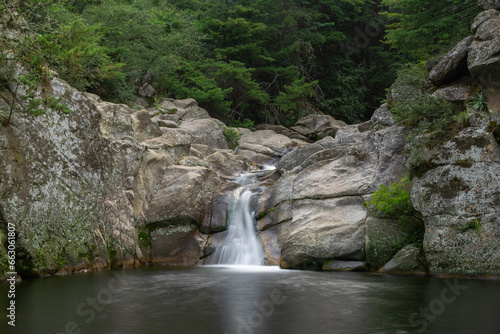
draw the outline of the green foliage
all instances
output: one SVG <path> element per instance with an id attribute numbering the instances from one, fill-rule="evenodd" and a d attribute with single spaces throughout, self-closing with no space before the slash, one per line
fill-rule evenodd
<path id="1" fill-rule="evenodd" d="M 447 51 L 459 41 L 471 34 L 469 28 L 474 18 L 479 12 L 476 0 L 444 0 L 440 1 L 426 0 L 382 0 L 382 4 L 386 10 L 381 13 L 388 21 L 386 39 L 387 43 L 411 60 L 425 60 Z"/>
<path id="2" fill-rule="evenodd" d="M 318 80 L 307 84 L 303 78 L 293 82 L 290 86 L 284 85 L 284 91 L 280 92 L 278 97 L 275 98 L 275 103 L 279 109 L 286 112 L 287 120 L 282 122 L 290 126 L 294 124 L 299 118 L 307 114 L 307 101 L 314 94 L 314 90 L 318 83 Z"/>
<path id="3" fill-rule="evenodd" d="M 379 190 L 374 193 L 369 201 L 365 201 L 365 205 L 368 209 L 370 214 L 376 215 L 384 218 L 397 220 L 397 224 L 399 229 L 407 234 L 407 238 L 399 244 L 393 246 L 398 250 L 409 244 L 414 244 L 421 247 L 423 240 L 423 219 L 420 213 L 414 207 L 411 201 L 410 196 L 411 182 L 408 176 L 397 182 L 393 183 L 388 187 L 382 184 Z"/>
<path id="4" fill-rule="evenodd" d="M 143 247 L 147 247 L 151 246 L 151 237 L 149 231 L 149 229 L 145 226 L 140 226 L 137 228 L 138 232 L 138 241 L 139 245 Z"/>
<path id="5" fill-rule="evenodd" d="M 461 230 L 463 232 L 465 232 L 469 230 L 472 230 L 478 233 L 479 236 L 481 233 L 480 228 L 481 230 L 481 221 L 478 219 L 474 219 L 466 224 Z"/>
<path id="6" fill-rule="evenodd" d="M 396 121 L 404 124 L 409 128 L 409 132 L 405 140 L 409 143 L 409 149 L 407 153 L 410 155 L 412 166 L 418 168 L 419 164 L 424 163 L 427 149 L 445 139 L 447 132 L 454 121 L 453 110 L 453 105 L 449 102 L 437 97 L 432 96 L 429 91 L 429 85 L 426 80 L 427 74 L 422 63 L 405 67 L 398 72 L 398 78 L 391 89 L 390 107 Z M 455 117 L 455 119 L 460 119 L 460 117 Z"/>
<path id="7" fill-rule="evenodd" d="M 223 133 L 224 135 L 232 147 L 235 148 L 239 146 L 239 140 L 241 136 L 241 134 L 237 129 L 229 127 L 224 126 L 222 127 Z"/>
<path id="8" fill-rule="evenodd" d="M 453 121 L 456 125 L 456 126 L 460 128 L 464 128 L 468 126 L 469 123 L 468 118 L 468 111 L 466 110 L 459 112 L 452 117 Z"/>
<path id="9" fill-rule="evenodd" d="M 92 251 L 101 246 L 96 237 L 98 214 L 96 210 L 83 208 L 69 207 L 62 203 L 53 201 L 49 206 L 26 212 L 18 224 L 19 237 L 18 242 L 20 247 L 24 248 L 30 256 L 33 266 L 31 270 L 39 271 L 57 269 L 66 263 L 75 263 L 82 258 L 88 255 L 92 255 Z"/>
<path id="10" fill-rule="evenodd" d="M 232 126 L 237 127 L 238 127 L 244 128 L 251 129 L 254 127 L 254 121 L 248 118 L 246 118 L 242 121 L 240 121 L 236 120 L 232 122 Z"/>
<path id="11" fill-rule="evenodd" d="M 89 90 L 111 101 L 120 102 L 131 101 L 144 84 L 152 84 L 158 95 L 178 98 L 193 97 L 212 115 L 230 124 L 244 121 L 290 123 L 301 114 L 319 109 L 325 113 L 347 121 L 361 121 L 370 116 L 370 110 L 376 107 L 383 96 L 385 87 L 392 81 L 394 70 L 387 70 L 393 60 L 388 48 L 379 41 L 383 35 L 382 24 L 371 0 L 326 0 L 318 2 L 269 0 L 251 1 L 172 0 L 161 2 L 154 0 L 118 0 L 55 2 L 44 0 L 22 0 L 19 11 L 25 18 L 31 33 L 16 43 L 7 42 L 8 49 L 15 49 L 19 59 L 25 59 L 35 77 L 54 69 L 61 77 L 80 90 Z M 28 97 L 31 110 L 38 112 L 45 108 L 32 97 Z"/>
<path id="12" fill-rule="evenodd" d="M 365 202 L 365 207 L 369 207 L 369 212 L 373 214 L 380 214 L 383 218 L 394 219 L 399 219 L 403 217 L 411 217 L 421 219 L 420 214 L 415 209 L 411 201 L 409 191 L 411 187 L 411 182 L 407 176 L 400 181 L 393 183 L 388 187 L 384 185 L 381 185 L 380 189 L 373 194 L 371 200 Z"/>
<path id="13" fill-rule="evenodd" d="M 473 96 L 467 104 L 467 106 L 470 110 L 484 112 L 488 112 L 488 98 L 486 94 L 484 92 L 480 91 L 480 92 Z"/>

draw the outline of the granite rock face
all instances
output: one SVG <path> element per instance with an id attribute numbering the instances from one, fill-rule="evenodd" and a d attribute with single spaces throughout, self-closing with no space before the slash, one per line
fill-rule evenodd
<path id="1" fill-rule="evenodd" d="M 467 57 L 470 46 L 474 38 L 472 35 L 463 40 L 448 53 L 440 58 L 436 65 L 430 70 L 429 78 L 432 83 L 437 86 L 449 83 L 467 74 L 468 73 L 467 64 Z"/>
<path id="2" fill-rule="evenodd" d="M 443 145 L 441 149 L 428 155 L 429 167 L 414 182 L 411 193 L 413 205 L 423 214 L 426 230 L 424 241 L 424 249 L 432 273 L 482 274 L 500 274 L 500 250 L 498 242 L 500 238 L 499 221 L 500 181 L 500 147 L 491 134 L 484 130 L 476 128 L 466 128 L 453 139 Z"/>
<path id="3" fill-rule="evenodd" d="M 402 155 L 404 145 L 404 128 L 393 126 L 361 133 L 356 126 L 345 126 L 335 132 L 335 138 L 327 137 L 317 142 L 296 148 L 280 159 L 278 165 L 279 179 L 262 194 L 256 215 L 260 218 L 257 223 L 266 253 L 272 259 L 271 263 L 276 263 L 276 254 L 280 251 L 279 263 L 282 268 L 294 268 L 321 269 L 323 262 L 332 260 L 353 261 L 365 261 L 366 225 L 368 214 L 364 204 L 365 200 L 383 184 L 389 185 L 403 177 L 405 168 L 405 160 Z M 278 241 L 271 244 L 268 240 L 271 235 Z"/>

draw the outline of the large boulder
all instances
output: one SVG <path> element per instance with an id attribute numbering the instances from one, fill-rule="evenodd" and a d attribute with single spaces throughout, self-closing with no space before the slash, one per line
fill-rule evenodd
<path id="1" fill-rule="evenodd" d="M 132 128 L 131 115 L 136 111 L 123 104 L 117 104 L 99 101 L 95 105 L 100 114 L 101 114 L 100 129 L 102 135 L 110 139 L 119 140 L 132 136 Z"/>
<path id="2" fill-rule="evenodd" d="M 162 133 L 158 125 L 151 120 L 149 112 L 143 110 L 135 112 L 131 115 L 132 119 L 132 123 L 133 137 L 140 143 L 146 140 L 155 138 L 160 137 Z"/>
<path id="3" fill-rule="evenodd" d="M 470 77 L 466 77 L 451 84 L 440 88 L 436 90 L 433 94 L 433 96 L 443 99 L 452 103 L 457 109 L 464 110 L 465 106 L 465 102 L 469 99 L 470 95 L 473 90 L 474 84 Z"/>
<path id="4" fill-rule="evenodd" d="M 228 182 L 221 185 L 220 188 L 215 191 L 212 200 L 209 204 L 208 209 L 200 226 L 199 231 L 205 234 L 211 234 L 221 232 L 227 230 L 228 224 L 228 215 L 231 208 L 238 198 L 242 190 L 242 186 L 233 182 Z"/>
<path id="5" fill-rule="evenodd" d="M 498 0 L 478 0 L 478 5 L 482 10 L 486 10 L 493 9 L 500 10 L 500 1 Z"/>
<path id="6" fill-rule="evenodd" d="M 295 125 L 291 129 L 297 132 L 306 137 L 311 139 L 316 140 L 329 136 L 335 137 L 335 134 L 339 128 L 346 126 L 344 122 L 336 120 L 332 117 L 327 115 L 309 115 L 299 119 Z"/>
<path id="7" fill-rule="evenodd" d="M 481 12 L 477 15 L 473 22 L 471 26 L 471 33 L 476 34 L 478 28 L 485 22 L 500 15 L 499 11 L 494 9 L 490 9 Z"/>
<path id="8" fill-rule="evenodd" d="M 206 110 L 198 106 L 196 100 L 188 98 L 189 99 L 177 100 L 171 99 L 161 98 L 155 107 L 148 110 L 155 115 L 155 118 L 174 121 L 176 122 L 200 119 L 209 119 L 210 117 Z"/>
<path id="9" fill-rule="evenodd" d="M 146 149 L 159 152 L 162 151 L 167 153 L 172 159 L 175 163 L 183 157 L 189 154 L 190 151 L 191 137 L 180 132 L 173 130 L 165 133 L 159 137 L 143 141 L 141 145 L 144 145 Z"/>
<path id="10" fill-rule="evenodd" d="M 389 111 L 387 103 L 384 103 L 376 110 L 375 111 L 371 118 L 372 125 L 391 126 L 395 124 L 393 123 L 395 123 L 390 111 Z"/>
<path id="11" fill-rule="evenodd" d="M 154 229 L 150 232 L 151 252 L 151 262 L 155 265 L 177 265 L 192 266 L 198 263 L 203 254 L 204 238 L 198 231 L 196 225 L 192 224 L 186 225 L 177 225 L 161 226 Z"/>
<path id="12" fill-rule="evenodd" d="M 279 161 L 278 167 L 281 177 L 262 194 L 256 212 L 258 230 L 262 231 L 265 253 L 272 263 L 276 262 L 277 246 L 281 249 L 280 265 L 284 268 L 311 268 L 320 269 L 323 263 L 332 259 L 359 261 L 365 260 L 365 234 L 367 211 L 364 205 L 365 199 L 383 184 L 387 185 L 399 180 L 404 174 L 406 164 L 402 154 L 405 144 L 403 127 L 388 127 L 381 130 L 361 133 L 354 127 L 345 126 L 338 131 L 335 139 L 328 137 L 321 141 L 294 149 Z M 277 238 L 279 242 L 270 242 L 270 236 Z M 391 253 L 385 262 L 395 253 Z"/>
<path id="13" fill-rule="evenodd" d="M 97 100 L 78 91 L 60 79 L 54 78 L 45 83 L 45 93 L 58 98 L 70 109 L 70 114 L 48 109 L 45 114 L 35 117 L 26 112 L 16 111 L 12 114 L 11 125 L 2 126 L 0 132 L 0 215 L 6 222 L 15 223 L 18 233 L 17 244 L 30 252 L 35 259 L 34 268 L 51 270 L 59 265 L 57 258 L 67 260 L 69 265 L 75 265 L 81 254 L 90 252 L 89 246 L 94 248 L 96 258 L 105 256 L 105 245 L 95 238 L 94 231 L 102 231 L 104 238 L 113 238 L 123 251 L 116 254 L 119 260 L 133 260 L 136 240 L 131 205 L 127 192 L 126 184 L 131 185 L 126 179 L 135 172 L 142 155 L 142 148 L 130 139 L 130 123 L 125 116 L 131 112 L 120 105 L 116 108 L 121 114 L 116 116 L 116 127 L 112 125 L 113 119 L 107 111 L 100 110 L 94 105 Z M 10 92 L 0 92 L 0 104 L 9 105 L 14 98 Z M 115 212 L 118 216 L 113 220 L 108 220 Z M 97 217 L 106 225 L 97 225 Z M 123 138 L 126 140 L 114 142 L 113 138 Z M 102 128 L 105 134 L 99 133 Z M 106 124 L 102 127 L 101 120 Z M 130 250 L 133 254 L 126 254 Z"/>
<path id="14" fill-rule="evenodd" d="M 179 128 L 185 130 L 191 134 L 192 139 L 192 143 L 197 144 L 201 144 L 206 145 L 214 149 L 228 149 L 229 145 L 223 131 L 223 124 L 219 121 L 214 119 L 208 118 L 207 119 L 203 118 L 203 119 L 186 120 L 181 122 Z"/>
<path id="15" fill-rule="evenodd" d="M 297 145 L 297 142 L 283 135 L 277 133 L 271 130 L 260 130 L 242 135 L 239 141 L 240 149 L 239 153 L 257 164 L 264 164 L 276 161 L 283 156 L 293 147 Z"/>
<path id="16" fill-rule="evenodd" d="M 394 256 L 398 250 L 398 246 L 407 240 L 408 235 L 398 227 L 397 221 L 390 219 L 383 219 L 372 217 L 368 217 L 365 226 L 365 247 L 366 261 L 369 268 L 373 270 L 378 270 Z"/>
<path id="17" fill-rule="evenodd" d="M 413 183 L 411 194 L 412 201 L 416 209 L 422 213 L 425 223 L 424 248 L 432 273 L 469 274 L 500 274 L 500 231 L 498 227 L 500 214 L 500 178 L 500 147 L 491 134 L 479 128 L 466 128 L 451 140 L 447 142 L 436 152 L 429 156 L 426 164 L 427 168 L 419 171 Z"/>
<path id="18" fill-rule="evenodd" d="M 476 29 L 475 38 L 472 44 L 470 45 L 468 55 L 468 67 L 471 74 L 479 83 L 485 87 L 500 87 L 500 80 L 498 79 L 500 72 L 500 56 L 498 55 L 500 52 L 500 15 L 490 15 L 481 20 L 476 19 L 476 22 L 481 22 L 480 24 L 476 23 L 477 28 Z"/>
<path id="19" fill-rule="evenodd" d="M 277 167 L 278 171 L 283 174 L 283 173 L 292 171 L 295 168 L 301 165 L 303 162 L 314 154 L 327 149 L 334 147 L 334 141 L 332 137 L 328 136 L 312 144 L 302 146 L 288 153 L 279 160 Z"/>
<path id="20" fill-rule="evenodd" d="M 201 167 L 171 166 L 165 167 L 151 159 L 149 164 L 145 164 L 143 172 L 139 174 L 139 178 L 138 182 L 141 182 L 141 198 L 136 198 L 135 207 L 136 216 L 141 217 L 146 225 L 161 226 L 166 225 L 193 224 L 198 225 L 202 223 L 204 216 L 207 201 L 210 202 L 215 189 L 219 186 L 220 180 L 215 173 L 205 168 Z"/>
<path id="21" fill-rule="evenodd" d="M 282 249 L 280 264 L 281 268 L 311 268 L 316 269 L 320 268 L 323 261 L 331 259 L 360 260 L 364 259 L 364 224 L 366 217 L 366 211 L 363 207 L 363 199 L 359 197 L 346 197 L 338 199 L 312 200 L 308 199 L 293 202 L 293 219 Z"/>
<path id="22" fill-rule="evenodd" d="M 365 265 L 365 263 L 361 261 L 349 261 L 333 260 L 323 264 L 322 269 L 324 271 L 364 271 L 366 270 Z"/>
<path id="23" fill-rule="evenodd" d="M 467 56 L 469 47 L 474 39 L 474 36 L 469 36 L 456 45 L 454 48 L 445 55 L 441 57 L 438 63 L 431 69 L 429 76 L 430 81 L 435 85 L 438 86 L 449 83 L 463 76 L 468 74 L 467 63 Z"/>

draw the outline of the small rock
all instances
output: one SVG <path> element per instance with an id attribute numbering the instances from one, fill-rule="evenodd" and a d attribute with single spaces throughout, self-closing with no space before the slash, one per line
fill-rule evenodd
<path id="1" fill-rule="evenodd" d="M 374 125 L 391 126 L 394 124 L 394 120 L 392 116 L 390 111 L 389 111 L 387 103 L 383 103 L 377 110 L 376 109 L 371 119 L 371 123 Z"/>
<path id="2" fill-rule="evenodd" d="M 423 259 L 423 255 L 422 250 L 414 245 L 407 245 L 402 249 L 387 263 L 380 269 L 380 272 L 387 273 L 424 273 L 428 271 L 425 265 L 422 261 Z"/>
<path id="3" fill-rule="evenodd" d="M 500 0 L 478 0 L 478 6 L 483 10 L 495 9 L 500 10 Z"/>
<path id="4" fill-rule="evenodd" d="M 322 270 L 325 271 L 365 271 L 365 263 L 361 261 L 346 261 L 334 260 L 326 263 L 322 266 Z"/>

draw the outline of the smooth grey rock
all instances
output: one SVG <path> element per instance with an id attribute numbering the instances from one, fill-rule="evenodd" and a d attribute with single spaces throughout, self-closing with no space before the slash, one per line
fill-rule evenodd
<path id="1" fill-rule="evenodd" d="M 220 175 L 229 178 L 233 178 L 246 171 L 247 171 L 249 164 L 248 160 L 241 156 L 236 155 L 230 150 L 219 150 L 205 158 L 205 160 L 211 168 L 213 170 Z"/>
<path id="2" fill-rule="evenodd" d="M 271 130 L 279 134 L 285 135 L 286 136 L 292 139 L 296 139 L 306 141 L 309 139 L 305 136 L 299 133 L 280 125 L 261 124 L 257 124 L 259 125 L 255 126 L 255 130 Z"/>
<path id="3" fill-rule="evenodd" d="M 162 136 L 162 133 L 157 124 L 152 122 L 148 111 L 142 110 L 143 111 L 138 111 L 131 114 L 132 122 L 133 137 L 140 143 L 146 140 L 151 139 Z"/>
<path id="4" fill-rule="evenodd" d="M 141 142 L 147 150 L 163 151 L 167 152 L 172 158 L 176 162 L 180 160 L 184 156 L 188 155 L 190 151 L 191 138 L 188 136 L 179 132 L 172 130 L 165 133 L 158 137 Z"/>
<path id="5" fill-rule="evenodd" d="M 283 156 L 297 144 L 295 142 L 286 136 L 278 134 L 271 130 L 259 130 L 244 135 L 239 139 L 240 149 L 239 154 L 240 154 L 253 161 L 258 164 L 264 164 L 269 161 L 278 159 Z"/>
<path id="6" fill-rule="evenodd" d="M 158 121 L 157 119 L 157 123 L 159 127 L 176 128 L 178 128 L 178 124 L 176 122 L 167 120 L 163 120 L 159 119 Z"/>
<path id="7" fill-rule="evenodd" d="M 292 171 L 295 168 L 299 166 L 307 159 L 316 153 L 335 146 L 334 139 L 330 136 L 328 136 L 312 144 L 308 145 L 301 146 L 295 149 L 288 153 L 279 160 L 277 167 L 278 171 L 283 174 L 283 173 Z"/>
<path id="8" fill-rule="evenodd" d="M 197 144 L 201 144 L 206 145 L 214 149 L 228 149 L 229 147 L 228 141 L 224 135 L 221 122 L 210 118 L 208 119 L 197 119 L 186 121 L 182 121 L 178 128 L 188 131 L 192 137 L 192 143 Z"/>
<path id="9" fill-rule="evenodd" d="M 242 186 L 233 182 L 227 182 L 222 185 L 214 194 L 212 201 L 208 207 L 208 211 L 205 215 L 199 229 L 201 233 L 210 234 L 225 231 L 228 226 L 228 214 L 232 206 L 235 202 L 242 190 Z"/>

